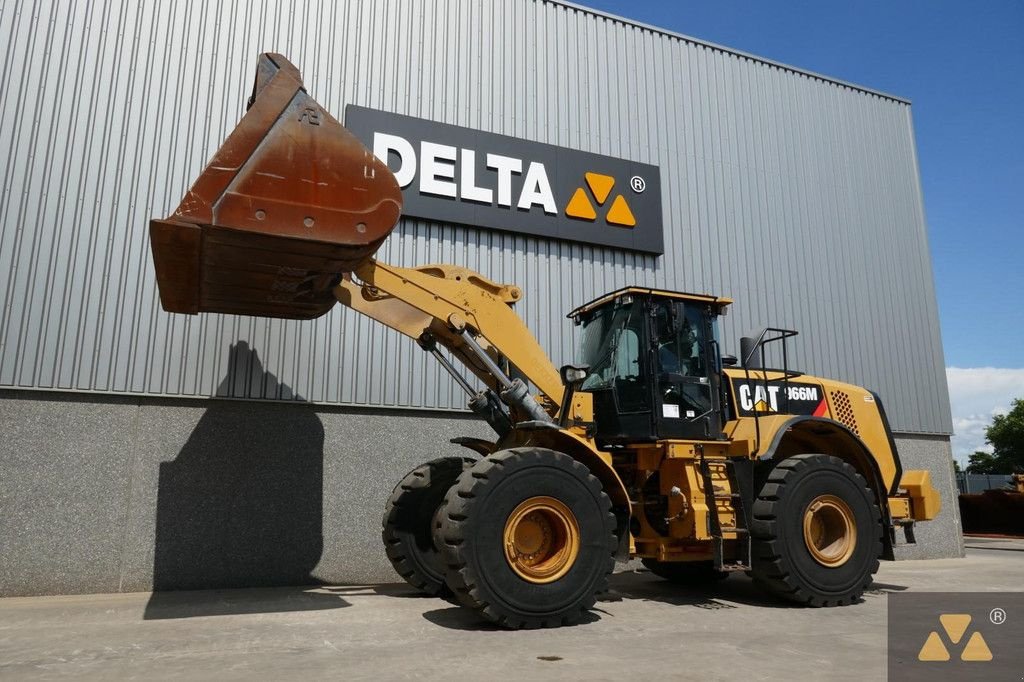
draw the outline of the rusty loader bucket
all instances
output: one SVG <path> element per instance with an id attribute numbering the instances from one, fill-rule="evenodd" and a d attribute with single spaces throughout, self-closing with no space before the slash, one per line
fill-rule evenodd
<path id="1" fill-rule="evenodd" d="M 183 313 L 214 312 L 301 319 L 315 318 L 327 312 L 336 302 L 332 290 L 342 276 L 372 256 L 397 223 L 401 209 L 401 195 L 393 174 L 363 144 L 305 92 L 298 69 L 282 56 L 268 53 L 260 56 L 254 89 L 247 111 L 173 213 L 164 220 L 150 220 L 151 242 L 162 305 L 166 311 Z"/>

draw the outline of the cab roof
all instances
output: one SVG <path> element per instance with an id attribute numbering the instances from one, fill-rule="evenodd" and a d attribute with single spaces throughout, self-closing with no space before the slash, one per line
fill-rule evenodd
<path id="1" fill-rule="evenodd" d="M 723 308 L 733 303 L 733 299 L 704 294 L 697 294 L 631 286 L 611 292 L 578 307 L 569 313 L 567 317 L 575 319 L 582 315 L 612 302 L 622 296 L 630 294 L 637 295 L 643 295 L 661 298 L 668 298 L 703 303 L 708 303 Z"/>

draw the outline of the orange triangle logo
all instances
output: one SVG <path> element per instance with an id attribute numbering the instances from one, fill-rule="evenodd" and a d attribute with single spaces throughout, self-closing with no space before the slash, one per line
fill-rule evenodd
<path id="1" fill-rule="evenodd" d="M 991 650 L 988 647 L 980 632 L 975 631 L 970 637 L 960 657 L 962 661 L 991 661 L 993 657 Z"/>
<path id="2" fill-rule="evenodd" d="M 604 204 L 614 185 L 615 179 L 611 176 L 590 172 L 585 172 L 585 178 L 599 206 Z"/>
<path id="3" fill-rule="evenodd" d="M 635 218 L 624 198 L 620 193 L 614 200 L 607 214 L 606 219 L 609 224 L 617 225 L 627 227 L 633 227 L 637 224 Z"/>
<path id="4" fill-rule="evenodd" d="M 927 638 L 918 655 L 918 661 L 946 661 L 950 660 L 949 654 L 940 637 L 937 632 L 932 631 Z"/>
<path id="5" fill-rule="evenodd" d="M 583 188 L 578 188 L 574 194 L 566 207 L 565 212 L 567 216 L 591 221 L 596 219 L 596 212 L 593 206 L 587 197 Z"/>
<path id="6" fill-rule="evenodd" d="M 597 216 L 596 209 L 584 187 L 579 187 L 575 191 L 565 209 L 565 216 L 590 221 L 596 220 Z M 585 184 L 598 206 L 604 206 L 615 184 L 615 177 L 593 172 L 585 172 Z M 631 228 L 637 225 L 636 219 L 623 195 L 619 193 L 612 202 L 605 217 L 606 222 L 610 225 Z"/>
<path id="7" fill-rule="evenodd" d="M 971 621 L 971 616 L 968 614 L 944 614 L 940 616 L 939 620 L 950 640 L 954 644 L 959 643 Z"/>

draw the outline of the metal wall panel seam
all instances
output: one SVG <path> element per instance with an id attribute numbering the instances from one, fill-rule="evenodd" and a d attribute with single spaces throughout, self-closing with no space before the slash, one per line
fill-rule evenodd
<path id="1" fill-rule="evenodd" d="M 922 246 L 920 257 L 922 272 L 926 284 L 925 303 L 929 320 L 928 340 L 932 358 L 932 366 L 944 369 L 937 378 L 938 386 L 935 397 L 938 401 L 936 420 L 936 428 L 952 430 L 952 421 L 947 376 L 944 370 L 946 366 L 941 336 L 941 329 L 936 292 L 934 288 L 935 276 L 930 256 L 932 252 L 928 236 L 927 225 L 912 116 L 909 106 L 903 110 L 906 128 L 905 144 L 909 145 L 908 154 L 908 166 L 912 174 L 911 182 L 915 198 L 913 209 L 916 226 Z"/>
<path id="2" fill-rule="evenodd" d="M 18 224 L 26 224 L 33 215 L 38 222 L 39 217 L 38 204 L 34 214 L 31 207 L 33 190 L 37 180 L 37 158 L 45 168 L 46 158 L 39 159 L 38 147 L 43 141 L 41 137 L 35 137 L 26 145 L 28 153 L 23 181 L 23 188 L 16 219 Z M 35 268 L 25 268 L 22 289 L 19 331 L 14 352 L 14 363 L 20 365 L 20 357 L 24 351 L 26 339 L 31 333 L 31 302 L 34 292 Z M 48 29 L 43 42 L 43 58 L 30 66 L 30 74 L 23 74 L 35 82 L 43 82 L 49 60 L 49 48 L 51 33 Z M 35 262 L 40 244 L 40 230 L 28 235 L 30 262 Z M 36 107 L 26 111 L 22 109 L 22 120 L 31 120 L 32 130 L 38 129 L 40 122 L 40 108 Z M 26 368 L 31 375 L 31 368 L 23 367 L 17 379 L 18 385 L 31 385 L 31 379 L 27 383 L 24 378 Z M 33 16 L 39 9 L 33 8 Z M 21 244 L 24 244 L 25 238 L 23 234 Z"/>
<path id="3" fill-rule="evenodd" d="M 32 385 L 44 383 L 41 375 L 47 344 L 43 341 L 46 337 L 45 330 L 49 320 L 47 313 L 54 294 L 52 287 L 48 286 L 54 276 L 54 263 L 59 259 L 61 250 L 58 246 L 63 242 L 58 237 L 62 227 L 57 221 L 49 220 L 51 204 L 59 211 L 60 195 L 55 202 L 51 195 L 55 188 L 51 183 L 53 175 L 52 168 L 60 135 L 56 132 L 61 128 L 58 111 L 65 82 L 56 77 L 66 69 L 68 19 L 62 22 L 65 29 L 59 48 L 53 45 L 49 32 L 57 21 L 55 16 L 60 8 L 54 4 L 50 9 L 46 61 L 51 64 L 50 51 L 59 50 L 59 55 L 56 61 L 56 74 L 47 74 L 45 82 L 57 82 L 57 91 L 51 99 L 48 120 L 57 123 L 50 127 L 51 134 L 46 141 L 45 162 L 46 175 L 41 188 L 36 219 L 44 223 L 49 235 L 50 251 L 45 259 L 46 268 L 41 281 L 43 299 L 39 324 L 36 337 L 39 341 L 30 368 Z M 37 253 L 33 258 L 34 263 L 43 257 Z M 0 203 L 0 216 L 7 213 Z M 62 190 L 62 184 L 57 184 L 57 194 Z M 70 5 L 63 6 L 70 12 Z"/>
<path id="4" fill-rule="evenodd" d="M 889 235 L 898 236 L 893 223 L 895 218 L 892 197 L 893 180 L 887 173 L 883 184 L 880 171 L 879 176 L 879 185 L 881 199 L 875 207 L 879 214 L 878 218 L 879 224 Z M 891 266 L 898 276 L 898 287 L 901 292 L 913 291 L 914 284 L 910 269 L 895 259 L 896 252 L 904 253 L 905 249 L 883 249 L 887 260 L 891 259 Z M 911 326 L 917 327 L 919 309 L 906 311 L 900 317 L 912 323 L 899 325 L 887 324 L 886 329 L 895 333 L 902 342 L 899 347 L 906 349 L 912 348 L 910 330 Z M 875 147 L 876 159 L 879 169 L 891 169 L 894 162 L 892 143 Z M 909 401 L 909 411 L 906 405 L 901 407 L 909 412 L 917 423 L 924 423 L 922 407 L 924 400 Z M 901 363 L 900 370 L 904 378 L 904 385 L 912 387 L 919 383 L 921 375 L 912 373 Z M 901 297 L 890 300 L 902 309 L 904 305 Z M 886 310 L 889 314 L 889 318 L 893 319 L 893 306 L 889 305 Z"/>
<path id="5" fill-rule="evenodd" d="M 15 115 L 21 108 L 10 106 L 5 98 L 4 113 L 9 112 L 13 120 L 4 124 L 3 129 L 11 131 L 11 147 L 5 165 L 4 181 L 1 186 L 5 188 L 4 198 L 0 208 L 5 219 L 11 212 L 9 203 L 14 201 L 16 190 L 13 181 L 15 177 L 21 178 L 21 192 L 18 196 L 16 219 L 4 232 L 9 232 L 13 245 L 8 252 L 12 254 L 11 261 L 7 264 L 8 270 L 7 284 L 3 298 L 3 306 L 0 310 L 4 316 L 0 323 L 0 358 L 10 365 L 11 383 L 18 383 L 17 360 L 6 360 L 10 354 L 10 321 L 17 299 L 19 276 L 24 270 L 20 256 L 25 235 L 22 226 L 22 210 L 28 194 L 28 175 L 24 170 L 14 173 L 21 161 L 20 146 L 21 131 L 28 117 Z M 25 102 L 25 91 L 29 80 L 26 76 L 30 52 L 36 36 L 36 30 L 13 31 L 18 22 L 13 21 L 10 49 L 14 51 L 18 36 L 26 36 L 24 55 L 20 68 L 12 68 L 4 73 L 21 73 L 17 83 L 17 93 L 14 102 Z M 31 13 L 21 12 L 27 22 L 38 13 L 38 3 L 33 3 Z M 13 348 L 16 356 L 21 334 L 20 327 Z M 0 377 L 6 376 L 0 371 Z"/>

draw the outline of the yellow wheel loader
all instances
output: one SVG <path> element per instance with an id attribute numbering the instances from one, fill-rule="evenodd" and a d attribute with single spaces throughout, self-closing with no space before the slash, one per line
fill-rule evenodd
<path id="1" fill-rule="evenodd" d="M 386 505 L 382 528 L 386 553 L 401 577 L 427 594 L 447 593 L 485 618 L 509 628 L 563 625 L 578 621 L 605 589 L 616 560 L 639 558 L 657 576 L 680 583 L 708 581 L 742 570 L 768 592 L 808 606 L 847 605 L 862 596 L 882 558 L 891 559 L 898 526 L 913 541 L 913 524 L 936 516 L 939 500 L 926 471 L 903 471 L 880 398 L 866 389 L 789 370 L 786 341 L 797 332 L 768 328 L 758 338 L 742 339 L 740 359 L 722 354 L 717 321 L 731 303 L 730 299 L 632 286 L 579 306 L 568 315 L 581 328 L 578 364 L 557 369 L 514 310 L 523 291 L 453 264 L 398 268 L 372 258 L 401 216 L 401 192 L 390 170 L 305 92 L 298 69 L 278 54 L 263 54 L 247 112 L 170 217 L 150 221 L 151 241 L 162 304 L 171 313 L 215 312 L 306 319 L 325 314 L 337 301 L 411 338 L 445 368 L 468 395 L 468 407 L 494 428 L 494 439 L 452 438 L 469 453 L 426 463 L 402 479 Z M 781 350 L 781 367 L 765 367 L 766 347 Z"/>

